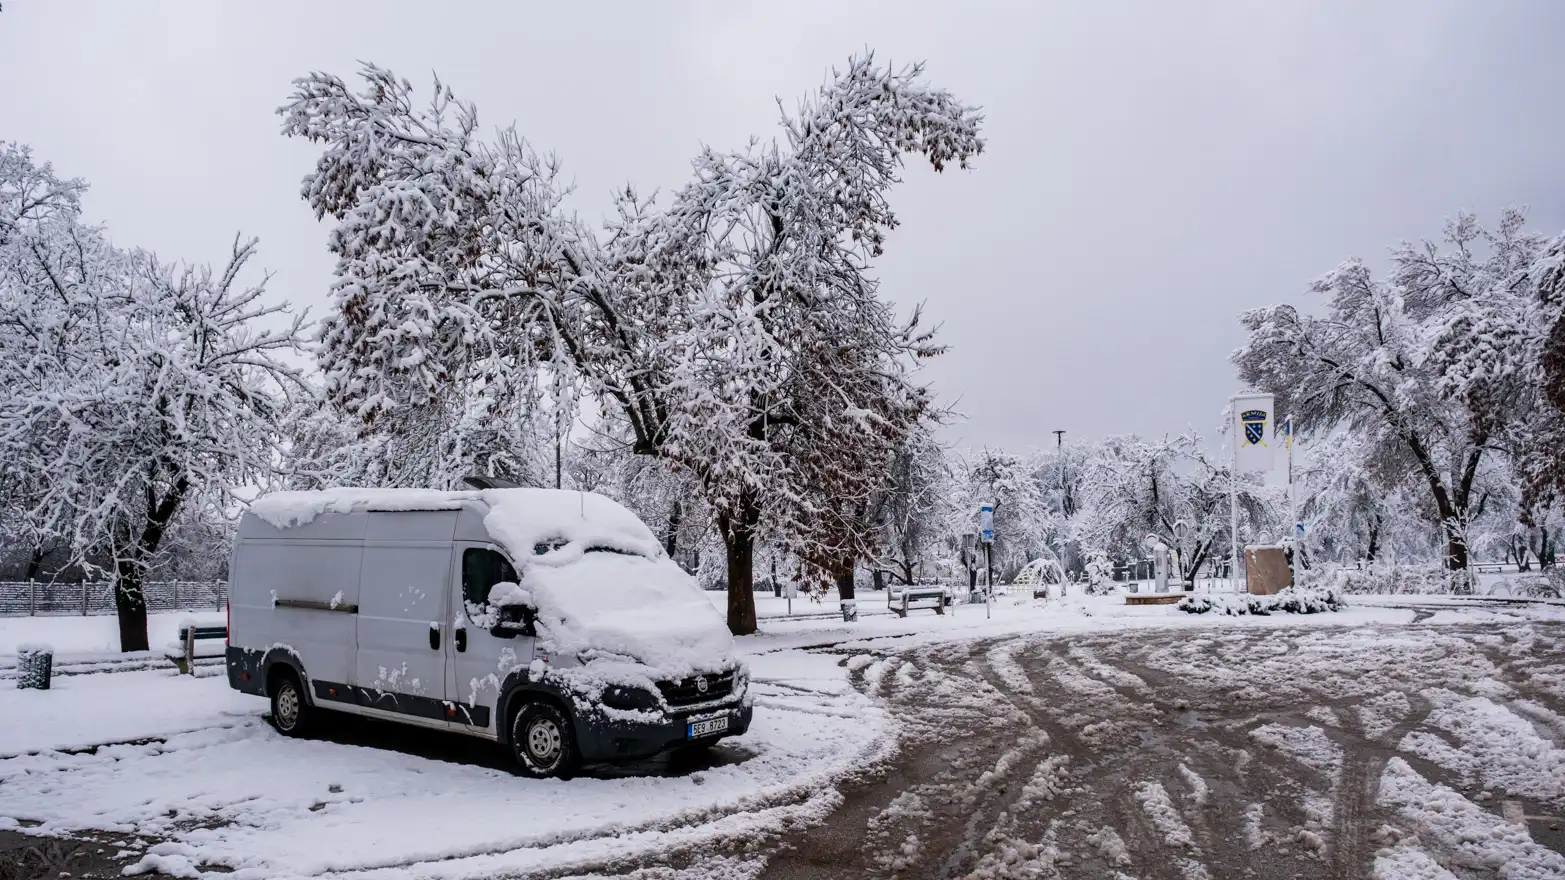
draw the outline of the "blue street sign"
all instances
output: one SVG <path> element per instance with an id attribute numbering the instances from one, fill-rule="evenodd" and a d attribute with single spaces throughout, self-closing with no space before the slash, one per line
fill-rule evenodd
<path id="1" fill-rule="evenodd" d="M 992 543 L 994 539 L 994 526 L 993 522 L 994 508 L 992 505 L 985 505 L 980 507 L 979 515 L 981 535 L 979 540 L 983 543 Z"/>

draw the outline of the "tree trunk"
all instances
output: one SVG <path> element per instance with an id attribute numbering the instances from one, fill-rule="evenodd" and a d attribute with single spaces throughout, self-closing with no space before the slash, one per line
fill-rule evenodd
<path id="1" fill-rule="evenodd" d="M 672 505 L 668 520 L 665 542 L 666 552 L 671 559 L 675 557 L 677 546 L 677 538 L 682 516 L 682 506 L 680 501 L 676 499 Z"/>
<path id="2" fill-rule="evenodd" d="M 1380 519 L 1378 515 L 1374 515 L 1370 524 L 1368 532 L 1368 543 L 1365 556 L 1367 562 L 1372 563 L 1377 559 L 1379 548 Z"/>
<path id="3" fill-rule="evenodd" d="M 143 587 L 144 561 L 152 559 L 160 545 L 168 525 L 190 488 L 189 480 L 180 476 L 160 499 L 149 488 L 146 499 L 147 520 L 128 557 L 117 560 L 114 590 L 122 652 L 148 651 L 147 610 Z"/>
<path id="4" fill-rule="evenodd" d="M 41 568 L 41 563 L 46 553 L 42 546 L 35 546 L 30 554 L 26 573 L 25 580 L 30 582 L 36 580 Z"/>
<path id="5" fill-rule="evenodd" d="M 744 635 L 753 633 L 758 629 L 753 590 L 753 572 L 756 530 L 759 524 L 760 510 L 751 493 L 742 492 L 733 514 L 723 514 L 718 517 L 719 530 L 725 544 L 727 571 L 727 621 L 732 635 Z"/>
<path id="6" fill-rule="evenodd" d="M 116 563 L 116 579 L 114 587 L 115 604 L 122 652 L 145 651 L 149 649 L 147 610 L 143 588 L 143 571 L 138 560 L 126 559 Z"/>
<path id="7" fill-rule="evenodd" d="M 1448 547 L 1447 552 L 1446 569 L 1451 572 L 1465 571 L 1469 566 L 1470 559 L 1468 546 L 1465 537 L 1455 522 L 1447 519 L 1445 529 Z"/>
<path id="8" fill-rule="evenodd" d="M 836 579 L 836 583 L 840 600 L 846 601 L 855 599 L 854 566 L 854 559 L 850 557 L 844 560 L 839 567 Z"/>

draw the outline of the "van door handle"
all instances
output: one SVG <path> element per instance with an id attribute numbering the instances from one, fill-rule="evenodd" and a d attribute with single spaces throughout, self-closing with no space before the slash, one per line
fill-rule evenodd
<path id="1" fill-rule="evenodd" d="M 438 650 L 440 647 L 440 632 L 438 624 L 432 622 L 429 631 L 429 645 L 431 649 Z"/>
<path id="2" fill-rule="evenodd" d="M 455 629 L 454 634 L 455 644 L 457 652 L 465 652 L 467 648 L 467 631 L 465 626 L 460 626 Z"/>

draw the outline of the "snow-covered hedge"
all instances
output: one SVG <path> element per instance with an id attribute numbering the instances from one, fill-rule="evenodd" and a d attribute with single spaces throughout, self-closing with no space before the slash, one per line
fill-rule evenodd
<path id="1" fill-rule="evenodd" d="M 1307 589 L 1328 589 L 1343 594 L 1433 594 L 1470 593 L 1471 589 L 1457 587 L 1449 573 L 1442 566 L 1376 564 L 1363 569 L 1347 568 L 1332 565 L 1307 569 L 1299 574 L 1300 587 Z"/>
<path id="2" fill-rule="evenodd" d="M 1298 589 L 1290 588 L 1273 595 L 1193 594 L 1182 599 L 1177 606 L 1180 610 L 1194 614 L 1212 612 L 1228 615 L 1269 615 L 1275 613 L 1290 613 L 1307 614 L 1338 611 L 1348 606 L 1339 592 L 1331 589 Z"/>

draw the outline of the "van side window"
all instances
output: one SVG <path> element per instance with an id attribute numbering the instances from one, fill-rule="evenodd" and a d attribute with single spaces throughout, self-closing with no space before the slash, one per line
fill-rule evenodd
<path id="1" fill-rule="evenodd" d="M 462 563 L 463 602 L 482 607 L 487 604 L 490 591 L 495 584 L 503 582 L 518 582 L 518 577 L 513 568 L 503 555 L 491 549 L 469 548 L 464 551 Z"/>

